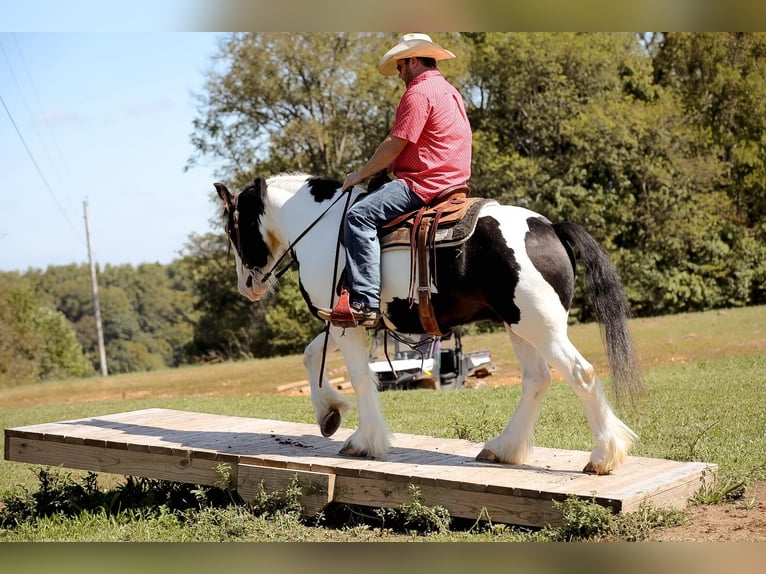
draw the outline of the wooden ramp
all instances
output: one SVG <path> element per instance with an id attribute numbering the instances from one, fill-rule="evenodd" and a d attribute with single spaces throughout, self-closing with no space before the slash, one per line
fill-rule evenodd
<path id="1" fill-rule="evenodd" d="M 561 514 L 552 503 L 574 494 L 619 511 L 635 511 L 645 501 L 657 507 L 685 507 L 688 498 L 711 480 L 717 466 L 632 456 L 608 477 L 582 474 L 590 453 L 537 447 L 530 463 L 518 466 L 478 462 L 473 459 L 483 446 L 476 442 L 394 433 L 392 449 L 385 460 L 355 459 L 336 454 L 353 430 L 341 428 L 332 438 L 323 438 L 316 425 L 161 409 L 149 409 L 103 416 L 5 429 L 5 456 L 6 460 L 199 484 L 220 486 L 223 474 L 219 465 L 228 465 L 231 483 L 245 500 L 252 500 L 262 484 L 267 492 L 285 488 L 296 476 L 302 492 L 301 500 L 307 515 L 315 514 L 331 502 L 391 508 L 413 501 L 409 484 L 419 487 L 422 504 L 446 506 L 452 516 L 476 519 L 484 507 L 492 521 L 537 527 L 560 523 Z"/>

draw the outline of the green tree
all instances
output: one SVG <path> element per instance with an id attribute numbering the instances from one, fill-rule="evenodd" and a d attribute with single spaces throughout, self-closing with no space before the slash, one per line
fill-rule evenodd
<path id="1" fill-rule="evenodd" d="M 98 273 L 99 291 L 108 367 L 111 373 L 116 373 L 178 366 L 186 361 L 187 347 L 192 340 L 196 318 L 190 282 L 178 264 L 163 265 L 153 264 L 106 266 Z M 50 266 L 46 271 L 35 270 L 26 274 L 26 278 L 41 301 L 63 313 L 76 332 L 78 340 L 96 369 L 99 364 L 98 347 L 89 270 L 86 265 Z M 127 354 L 125 345 L 117 345 L 116 341 L 130 341 L 133 352 Z"/>
<path id="2" fill-rule="evenodd" d="M 15 274 L 1 274 L 0 279 L 0 385 L 17 385 L 41 380 L 83 376 L 93 371 L 87 360 L 71 326 L 61 313 L 40 304 L 25 280 Z"/>
<path id="3" fill-rule="evenodd" d="M 299 289 L 297 273 L 289 273 L 282 277 L 279 288 L 276 292 L 274 304 L 269 306 L 265 312 L 263 340 L 267 343 L 266 350 L 267 356 L 302 353 L 306 346 L 322 329 L 325 324 L 311 314 Z"/>
<path id="4" fill-rule="evenodd" d="M 462 57 L 439 65 L 463 92 L 474 131 L 473 189 L 476 194 L 535 209 L 552 219 L 582 222 L 615 259 L 636 315 L 648 315 L 763 302 L 766 250 L 758 209 L 762 102 L 760 36 L 731 35 L 725 50 L 713 50 L 702 77 L 717 78 L 715 91 L 694 83 L 682 60 L 689 51 L 671 49 L 674 35 L 613 33 L 474 33 L 434 36 L 437 41 L 458 51 Z M 388 130 L 402 86 L 377 76 L 377 60 L 397 37 L 391 34 L 236 34 L 222 42 L 200 106 L 192 140 L 197 151 L 190 164 L 206 156 L 225 162 L 222 173 L 233 187 L 258 176 L 291 168 L 337 176 L 361 164 Z M 215 266 L 203 258 L 194 282 L 205 292 L 207 330 L 232 349 L 271 350 L 272 342 L 292 348 L 288 325 L 300 323 L 301 300 L 293 294 L 263 302 L 269 312 L 233 313 L 234 279 L 227 279 L 229 291 L 209 289 L 222 280 Z M 712 100 L 730 104 L 727 114 L 711 116 L 692 111 L 691 102 L 703 103 L 719 92 L 727 96 Z M 572 315 L 579 320 L 593 318 L 579 290 Z M 709 38 L 688 38 L 695 58 L 703 58 Z M 716 133 L 709 118 L 724 118 Z M 732 132 L 741 140 L 728 142 Z M 672 82 L 657 70 L 667 70 Z"/>
<path id="5" fill-rule="evenodd" d="M 130 339 L 135 342 L 143 341 L 148 356 L 160 353 L 160 360 L 154 356 L 149 362 L 154 365 L 173 367 L 182 363 L 186 356 L 187 348 L 193 337 L 196 316 L 189 278 L 183 275 L 183 268 L 177 264 L 163 265 L 156 263 L 145 263 L 134 267 L 129 265 L 117 266 L 106 266 L 101 275 L 100 283 L 107 289 L 107 300 L 116 297 L 120 301 L 111 301 L 112 308 L 103 309 L 106 340 L 119 339 Z M 109 328 L 123 331 L 108 332 L 106 317 L 109 317 Z"/>
<path id="6" fill-rule="evenodd" d="M 748 276 L 731 257 L 733 249 L 732 226 L 728 225 L 729 199 L 715 187 L 725 170 L 714 153 L 701 142 L 699 128 L 687 116 L 677 94 L 653 83 L 652 60 L 637 36 L 629 34 L 483 34 L 476 36 L 474 120 L 477 131 L 476 189 L 487 190 L 506 201 L 529 206 L 556 220 L 566 219 L 581 222 L 601 241 L 617 263 L 636 314 L 648 315 L 741 304 L 749 300 L 728 276 Z M 579 291 L 573 315 L 582 319 L 592 318 Z"/>
<path id="7" fill-rule="evenodd" d="M 382 77 L 376 69 L 380 57 L 397 42 L 398 34 L 339 33 L 231 34 L 220 43 L 214 69 L 209 72 L 204 93 L 198 95 L 198 113 L 192 137 L 195 154 L 189 161 L 190 166 L 206 157 L 224 163 L 220 173 L 234 189 L 257 176 L 268 176 L 279 172 L 300 170 L 315 174 L 338 176 L 364 164 L 390 129 L 403 86 L 398 79 Z M 311 340 L 318 323 L 308 312 L 293 278 L 285 276 L 277 293 L 270 294 L 257 305 L 248 304 L 237 291 L 233 262 L 224 260 L 225 237 L 192 237 L 185 259 L 195 284 L 200 318 L 190 351 L 193 356 L 256 356 L 298 350 Z M 464 56 L 441 65 L 442 71 L 458 84 L 465 83 L 470 44 L 458 34 L 434 34 L 433 38 Z"/>
<path id="8" fill-rule="evenodd" d="M 656 82 L 678 93 L 690 118 L 701 128 L 708 141 L 726 167 L 718 184 L 732 199 L 738 217 L 749 226 L 758 226 L 766 222 L 766 99 L 766 33 L 744 33 L 665 33 L 654 59 L 654 73 Z"/>
<path id="9" fill-rule="evenodd" d="M 227 239 L 224 234 L 207 233 L 203 235 L 191 234 L 184 248 L 181 263 L 189 277 L 194 290 L 195 308 L 198 318 L 192 341 L 188 348 L 189 357 L 195 361 L 216 361 L 233 358 L 239 359 L 253 356 L 254 337 L 258 331 L 258 325 L 263 323 L 266 304 L 252 305 L 237 291 L 237 279 L 233 256 L 228 255 Z"/>

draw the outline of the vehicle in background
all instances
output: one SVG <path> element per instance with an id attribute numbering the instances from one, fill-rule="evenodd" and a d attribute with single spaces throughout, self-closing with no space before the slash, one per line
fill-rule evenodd
<path id="1" fill-rule="evenodd" d="M 464 387 L 468 377 L 482 378 L 490 375 L 495 368 L 489 350 L 481 350 L 467 353 L 463 351 L 461 333 L 459 329 L 447 336 L 439 337 L 426 334 L 397 334 L 384 329 L 378 329 L 374 332 L 369 355 L 369 365 L 378 378 L 378 386 L 379 390 L 426 388 L 449 390 Z"/>

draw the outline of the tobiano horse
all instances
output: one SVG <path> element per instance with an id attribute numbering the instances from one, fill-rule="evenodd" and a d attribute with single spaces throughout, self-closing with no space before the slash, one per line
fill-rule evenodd
<path id="1" fill-rule="evenodd" d="M 481 207 L 473 234 L 461 245 L 434 250 L 438 273 L 430 287 L 433 309 L 443 332 L 481 319 L 503 322 L 520 365 L 522 377 L 521 397 L 503 432 L 485 443 L 476 460 L 519 465 L 530 459 L 534 445 L 533 431 L 545 392 L 552 379 L 550 365 L 564 377 L 584 406 L 594 445 L 584 473 L 607 474 L 624 461 L 637 436 L 612 410 L 595 370 L 568 338 L 567 321 L 575 286 L 575 257 L 585 266 L 585 282 L 601 328 L 612 377 L 612 388 L 618 403 L 638 395 L 642 384 L 627 326 L 629 311 L 618 274 L 600 246 L 584 228 L 574 223 L 552 223 L 540 214 L 524 208 L 489 202 Z M 336 246 L 347 203 L 367 191 L 357 185 L 344 200 L 340 181 L 303 174 L 285 174 L 256 181 L 235 195 L 220 183 L 214 185 L 224 205 L 225 226 L 235 258 L 239 292 L 256 302 L 276 283 L 274 268 L 287 257 L 298 263 L 301 293 L 315 316 L 317 308 L 333 308 L 345 253 Z M 341 455 L 384 458 L 390 447 L 391 434 L 380 408 L 376 379 L 368 366 L 366 328 L 339 328 L 329 324 L 306 348 L 303 356 L 317 422 L 324 437 L 333 435 L 350 406 L 345 397 L 325 381 L 323 352 L 341 349 L 357 402 L 359 425 L 342 446 Z M 423 332 L 410 291 L 410 250 L 402 249 L 381 252 L 381 309 L 387 329 L 408 333 Z M 339 255 L 341 265 L 333 265 Z"/>

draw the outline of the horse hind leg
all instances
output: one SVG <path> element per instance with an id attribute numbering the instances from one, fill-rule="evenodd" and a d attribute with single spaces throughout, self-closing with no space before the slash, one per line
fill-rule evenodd
<path id="1" fill-rule="evenodd" d="M 323 436 L 327 437 L 331 436 L 336 432 L 349 408 L 348 402 L 333 386 L 327 383 L 327 373 L 321 371 L 323 351 L 327 334 L 323 331 L 306 347 L 303 357 L 303 362 L 308 374 L 312 403 L 314 407 L 316 419 Z M 338 348 L 333 336 L 329 335 L 327 342 L 327 349 L 328 353 Z M 320 387 L 320 373 L 322 379 L 325 383 Z"/>
<path id="2" fill-rule="evenodd" d="M 551 381 L 551 373 L 545 360 L 532 345 L 508 329 L 509 336 L 521 368 L 522 376 L 522 393 L 518 404 L 509 422 L 500 434 L 486 443 L 484 448 L 476 458 L 481 461 L 521 464 L 525 463 L 531 455 L 534 447 L 534 425 L 539 415 L 542 399 Z"/>
<path id="3" fill-rule="evenodd" d="M 594 445 L 589 461 L 583 470 L 587 473 L 600 474 L 607 474 L 625 460 L 631 447 L 638 438 L 636 434 L 615 415 L 606 398 L 601 383 L 592 366 L 579 352 L 564 334 L 553 340 L 546 353 L 549 361 L 565 378 L 583 404 L 594 441 Z"/>

